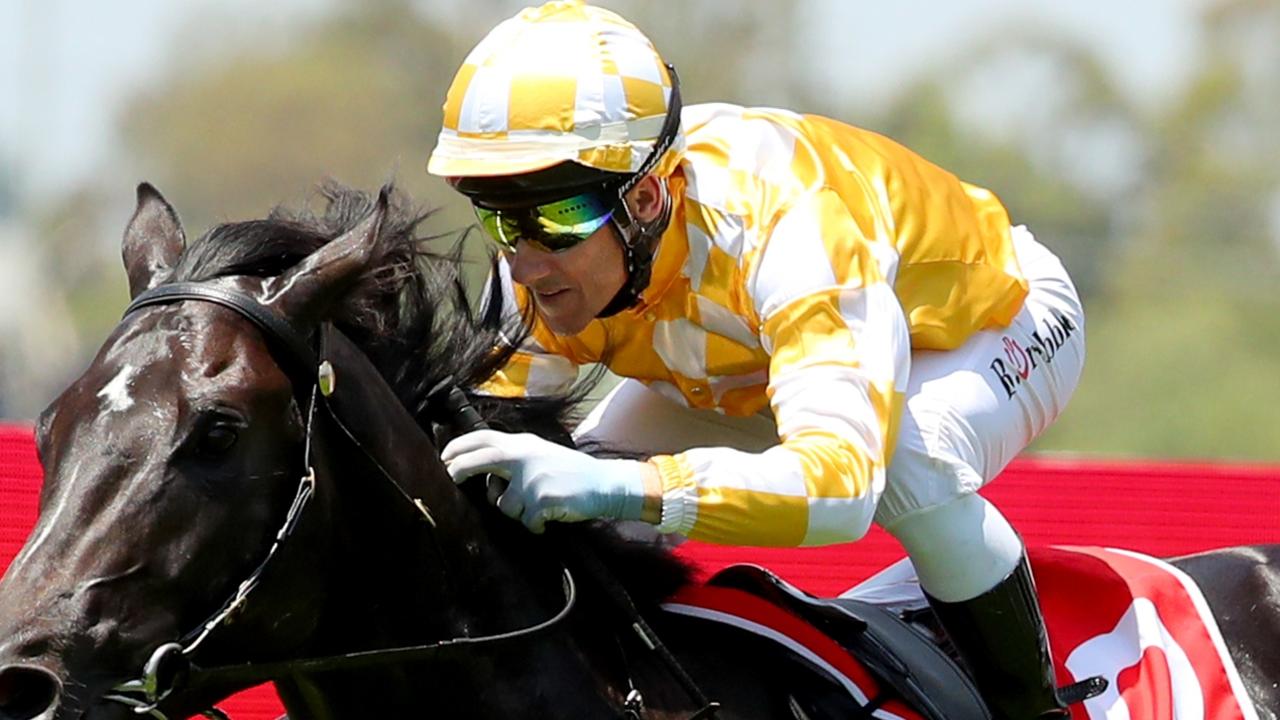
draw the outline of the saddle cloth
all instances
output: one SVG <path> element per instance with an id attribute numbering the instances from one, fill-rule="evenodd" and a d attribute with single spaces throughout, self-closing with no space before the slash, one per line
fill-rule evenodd
<path id="1" fill-rule="evenodd" d="M 1071 707 L 1073 717 L 1094 720 L 1257 720 L 1258 714 L 1246 693 L 1201 591 L 1187 575 L 1161 560 L 1131 552 L 1104 548 L 1063 546 L 1029 549 L 1061 686 L 1100 675 L 1108 684 L 1103 692 Z M 898 632 L 893 623 L 906 627 L 900 618 L 927 607 L 909 560 L 904 559 L 834 599 L 813 598 L 756 566 L 731 566 L 704 584 L 687 587 L 664 604 L 666 611 L 729 625 L 768 639 L 796 654 L 847 691 L 855 704 L 873 709 L 869 717 L 910 720 L 981 718 L 987 715 L 966 676 L 926 638 L 925 631 Z M 833 603 L 853 619 L 840 624 L 829 621 Z"/>

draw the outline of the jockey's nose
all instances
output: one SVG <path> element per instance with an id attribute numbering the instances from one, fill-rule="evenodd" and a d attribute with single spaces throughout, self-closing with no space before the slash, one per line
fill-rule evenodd
<path id="1" fill-rule="evenodd" d="M 555 266 L 555 258 L 553 254 L 522 241 L 516 245 L 516 250 L 508 255 L 508 261 L 510 266 L 512 280 L 522 285 L 529 286 L 551 274 Z"/>
<path id="2" fill-rule="evenodd" d="M 40 667 L 25 665 L 11 665 L 0 669 L 0 720 L 51 720 L 56 710 L 61 689 L 61 683 L 53 673 Z"/>

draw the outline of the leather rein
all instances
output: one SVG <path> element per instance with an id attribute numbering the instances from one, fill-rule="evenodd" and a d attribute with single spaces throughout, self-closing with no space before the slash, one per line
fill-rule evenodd
<path id="1" fill-rule="evenodd" d="M 306 337 L 289 320 L 244 292 L 197 282 L 177 282 L 152 288 L 135 297 L 123 314 L 122 321 L 141 308 L 187 301 L 209 302 L 230 309 L 255 325 L 264 334 L 273 356 L 297 388 L 308 387 L 302 473 L 294 499 L 263 560 L 209 619 L 176 642 L 162 644 L 153 651 L 139 677 L 116 686 L 104 699 L 130 706 L 136 714 L 167 720 L 159 705 L 188 685 L 229 684 L 250 685 L 305 673 L 354 669 L 427 660 L 449 649 L 489 645 L 532 638 L 551 630 L 567 618 L 577 601 L 576 583 L 567 566 L 562 568 L 563 605 L 555 614 L 533 625 L 492 635 L 455 637 L 432 643 L 266 663 L 245 663 L 203 668 L 192 657 L 212 633 L 243 609 L 271 562 L 292 535 L 316 491 L 316 475 L 311 463 L 312 436 L 317 406 L 323 406 L 328 417 L 434 531 L 435 524 L 426 505 L 410 495 L 345 426 L 326 398 L 334 391 L 336 372 L 324 354 L 324 339 L 331 326 L 320 326 L 319 357 Z M 577 548 L 576 557 L 632 620 L 632 627 L 648 648 L 656 652 L 700 709 L 689 720 L 715 717 L 720 704 L 709 701 L 644 621 L 619 583 L 589 548 L 565 544 Z M 464 431 L 482 427 L 484 423 L 459 388 L 450 384 L 436 389 L 457 425 Z M 643 699 L 633 686 L 618 717 L 627 720 L 642 718 Z M 214 706 L 199 713 L 208 718 L 228 720 L 228 716 Z"/>

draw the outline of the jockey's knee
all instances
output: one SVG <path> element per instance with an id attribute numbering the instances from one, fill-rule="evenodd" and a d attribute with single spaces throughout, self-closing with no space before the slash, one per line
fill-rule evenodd
<path id="1" fill-rule="evenodd" d="M 919 508 L 889 517 L 879 516 L 880 525 L 903 545 L 911 559 L 922 587 L 935 598 L 948 602 L 972 599 L 992 588 L 1014 570 L 1023 555 L 1024 547 L 1020 538 L 1002 514 L 986 499 L 975 493 L 967 493 L 928 507 Z"/>

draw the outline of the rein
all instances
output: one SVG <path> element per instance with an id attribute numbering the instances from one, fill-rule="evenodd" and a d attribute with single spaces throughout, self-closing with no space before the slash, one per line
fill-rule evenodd
<path id="1" fill-rule="evenodd" d="M 355 669 L 430 659 L 445 650 L 527 639 L 546 632 L 566 619 L 576 603 L 576 585 L 568 567 L 562 568 L 563 607 L 550 618 L 523 628 L 484 636 L 451 638 L 433 643 L 267 663 L 248 663 L 202 668 L 191 659 L 207 637 L 243 608 L 266 570 L 296 528 L 316 489 L 316 476 L 310 460 L 316 407 L 323 404 L 328 416 L 395 489 L 434 529 L 435 523 L 423 502 L 410 496 L 342 422 L 326 399 L 334 390 L 335 372 L 327 359 L 317 357 L 306 337 L 290 321 L 244 292 L 193 282 L 180 282 L 153 288 L 138 295 L 125 310 L 122 320 L 141 308 L 189 300 L 214 303 L 237 313 L 260 329 L 282 368 L 297 387 L 307 387 L 296 379 L 312 377 L 307 407 L 302 475 L 292 504 L 264 559 L 210 618 L 180 640 L 158 646 L 144 666 L 142 676 L 116 686 L 104 699 L 130 706 L 136 714 L 169 720 L 158 706 L 184 686 L 224 683 L 249 685 L 302 673 Z M 560 544 L 571 551 L 632 622 L 631 626 L 649 650 L 655 651 L 700 709 L 689 720 L 714 717 L 720 705 L 708 700 L 637 611 L 629 596 L 590 549 L 565 542 Z M 485 425 L 461 391 L 450 382 L 441 388 L 455 424 L 470 431 Z M 624 720 L 640 720 L 644 701 L 633 686 L 620 715 Z M 229 720 L 223 711 L 211 707 L 200 713 L 206 718 Z M 321 326 L 320 343 L 322 356 L 328 324 Z"/>
<path id="2" fill-rule="evenodd" d="M 604 591 L 614 605 L 630 622 L 630 626 L 648 650 L 657 654 L 671 674 L 700 709 L 689 720 L 714 717 L 720 708 L 720 703 L 709 700 L 656 633 L 643 618 L 626 589 L 620 584 L 589 545 L 580 544 L 558 532 L 560 528 L 554 526 L 546 530 L 566 554 L 573 558 Z M 446 377 L 427 394 L 429 398 L 439 400 L 445 411 L 449 413 L 459 434 L 489 427 L 462 392 L 453 382 L 453 377 Z M 628 677 L 630 690 L 624 702 L 623 720 L 639 720 L 643 711 L 643 697 Z M 486 476 L 469 479 L 465 482 L 499 482 L 499 478 Z"/>

